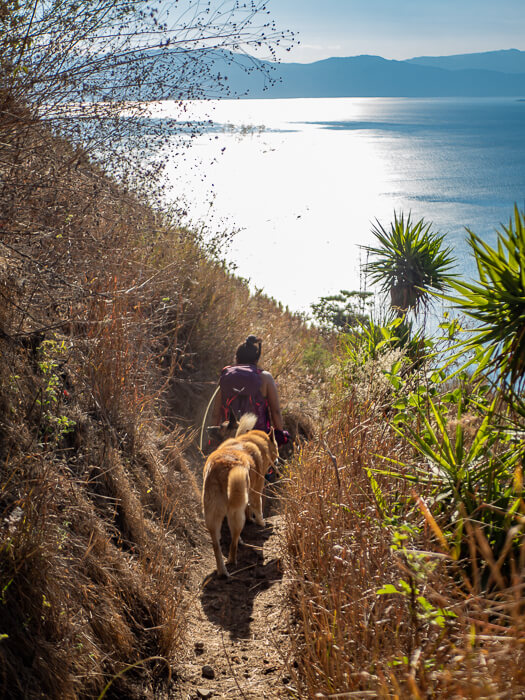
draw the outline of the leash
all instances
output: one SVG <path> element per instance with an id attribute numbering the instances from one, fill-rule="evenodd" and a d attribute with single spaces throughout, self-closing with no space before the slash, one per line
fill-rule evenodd
<path id="1" fill-rule="evenodd" d="M 199 444 L 199 448 L 202 454 L 203 450 L 203 438 L 204 430 L 206 422 L 210 407 L 216 396 L 220 388 L 219 384 L 215 390 L 208 404 L 206 409 L 201 427 Z"/>

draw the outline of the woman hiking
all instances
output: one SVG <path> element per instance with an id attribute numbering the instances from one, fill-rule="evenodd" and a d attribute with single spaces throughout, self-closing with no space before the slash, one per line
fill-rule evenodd
<path id="1" fill-rule="evenodd" d="M 261 353 L 262 341 L 254 335 L 249 335 L 244 342 L 236 349 L 235 364 L 224 368 L 221 373 L 219 381 L 219 388 L 216 396 L 212 414 L 213 424 L 218 427 L 222 422 L 228 421 L 234 416 L 237 422 L 244 413 L 252 413 L 258 418 L 254 428 L 268 433 L 273 425 L 278 446 L 286 444 L 290 439 L 288 432 L 283 430 L 283 424 L 277 389 L 272 375 L 267 371 L 261 369 L 257 366 Z"/>

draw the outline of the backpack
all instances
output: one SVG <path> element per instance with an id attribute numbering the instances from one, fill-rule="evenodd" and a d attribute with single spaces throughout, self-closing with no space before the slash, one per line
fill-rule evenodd
<path id="1" fill-rule="evenodd" d="M 253 413 L 258 417 L 254 428 L 268 432 L 271 426 L 267 399 L 261 394 L 262 376 L 262 370 L 253 365 L 235 365 L 226 367 L 222 370 L 219 382 L 222 397 L 221 414 L 223 420 L 229 420 L 232 412 L 238 421 L 244 413 Z"/>

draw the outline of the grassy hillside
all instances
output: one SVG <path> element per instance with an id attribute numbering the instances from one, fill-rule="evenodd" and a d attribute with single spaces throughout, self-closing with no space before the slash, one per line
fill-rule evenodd
<path id="1" fill-rule="evenodd" d="M 191 232 L 165 220 L 90 164 L 83 151 L 56 137 L 20 106 L 5 103 L 0 115 L 0 165 L 2 181 L 2 211 L 0 249 L 0 478 L 1 519 L 0 572 L 1 691 L 2 697 L 97 697 L 112 676 L 137 661 L 159 656 L 116 679 L 111 691 L 126 698 L 146 670 L 167 683 L 185 633 L 182 592 L 193 525 L 201 511 L 196 493 L 180 493 L 181 470 L 186 470 L 184 451 L 193 441 L 221 367 L 232 359 L 235 346 L 253 329 L 264 337 L 264 364 L 277 378 L 284 404 L 295 408 L 314 386 L 309 367 L 303 364 L 303 350 L 317 338 L 300 320 L 263 295 L 251 296 L 244 282 L 229 275 Z"/>
<path id="2" fill-rule="evenodd" d="M 518 210 L 495 251 L 471 237 L 484 287 L 455 284 L 461 309 L 483 324 L 466 342 L 457 320 L 443 319 L 445 356 L 435 341 L 412 335 L 404 316 L 426 307 L 428 289 L 448 290 L 448 256 L 424 226 L 415 224 L 412 241 L 426 262 L 414 279 L 412 264 L 400 275 L 398 248 L 405 250 L 410 219 L 395 218 L 396 241 L 380 226 L 379 248 L 370 248 L 369 271 L 393 302 L 393 321 L 378 326 L 371 318 L 339 335 L 338 347 L 271 299 L 250 293 L 246 283 L 230 274 L 211 246 L 106 173 L 142 152 L 124 153 L 143 131 L 116 102 L 61 111 L 62 103 L 86 89 L 112 93 L 71 31 L 80 6 L 72 2 L 58 18 L 51 5 L 43 31 L 17 2 L 0 3 L 0 55 L 0 69 L 7 82 L 0 92 L 0 696 L 8 698 L 99 698 L 169 697 L 180 693 L 176 678 L 186 639 L 187 590 L 200 520 L 198 476 L 203 460 L 196 447 L 196 437 L 221 367 L 231 361 L 236 346 L 252 331 L 263 337 L 263 364 L 275 377 L 290 421 L 302 414 L 314 418 L 317 435 L 296 453 L 277 489 L 285 525 L 282 553 L 271 565 L 287 583 L 287 607 L 276 614 L 289 623 L 287 675 L 277 690 L 268 676 L 268 696 L 391 698 L 521 698 L 525 692 L 524 626 L 525 510 L 523 492 L 525 345 L 525 215 Z M 81 6 L 89 31 L 99 29 L 95 8 L 106 17 L 103 3 Z M 237 586 L 249 589 L 251 605 L 260 589 L 249 564 Z M 64 70 L 55 72 L 57 46 L 74 47 Z M 115 149 L 104 170 L 93 161 L 104 145 Z M 461 348 L 453 377 L 449 363 L 451 342 Z M 63 32 L 60 42 L 39 48 L 57 27 Z M 122 33 L 121 5 L 110 2 Z M 333 314 L 343 327 L 349 307 Z M 87 123 L 93 133 L 79 147 Z M 88 89 L 78 75 L 92 79 Z"/>
<path id="3" fill-rule="evenodd" d="M 399 320 L 381 327 L 371 324 L 342 335 L 336 352 L 317 332 L 264 295 L 251 295 L 244 282 L 230 275 L 197 235 L 160 215 L 89 162 L 84 152 L 56 136 L 18 104 L 5 102 L 0 114 L 2 197 L 0 252 L 0 529 L 0 618 L 1 694 L 9 698 L 97 698 L 111 680 L 110 697 L 156 697 L 176 689 L 177 666 L 185 641 L 186 583 L 200 510 L 195 474 L 203 463 L 194 441 L 221 367 L 231 360 L 237 343 L 254 330 L 264 338 L 264 364 L 278 380 L 283 405 L 293 414 L 309 414 L 317 422 L 317 437 L 296 454 L 282 487 L 286 531 L 283 543 L 293 664 L 289 664 L 298 697 L 331 697 L 334 693 L 383 698 L 520 697 L 525 689 L 523 649 L 523 573 L 525 569 L 523 478 L 523 433 L 521 304 L 516 303 L 516 323 L 496 324 L 509 348 L 499 356 L 499 367 L 511 367 L 513 395 L 482 372 L 488 360 L 477 343 L 464 347 L 478 362 L 479 378 L 463 372 L 450 379 L 430 338 L 399 345 Z M 525 243 L 521 213 L 506 232 L 518 251 Z M 480 298 L 490 300 L 485 313 L 495 313 L 497 279 Z M 443 326 L 448 342 L 458 340 L 456 321 Z M 522 284 L 512 261 L 504 282 Z"/>

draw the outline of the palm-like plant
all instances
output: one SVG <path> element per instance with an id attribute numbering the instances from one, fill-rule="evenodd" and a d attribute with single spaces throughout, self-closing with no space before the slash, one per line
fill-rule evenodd
<path id="1" fill-rule="evenodd" d="M 490 366 L 498 372 L 502 379 L 510 382 L 510 386 L 522 384 L 525 377 L 525 214 L 514 207 L 514 222 L 510 219 L 508 227 L 503 227 L 503 232 L 498 232 L 497 249 L 491 247 L 468 229 L 469 243 L 477 263 L 479 282 L 470 283 L 455 281 L 450 285 L 461 295 L 458 297 L 445 297 L 480 324 L 464 346 L 474 348 L 482 344 L 486 348 L 485 357 L 480 369 L 486 371 Z"/>
<path id="2" fill-rule="evenodd" d="M 467 548 L 464 520 L 482 525 L 485 537 L 490 545 L 499 568 L 504 560 L 498 560 L 506 545 L 510 526 L 519 520 L 522 501 L 522 486 L 515 474 L 521 474 L 522 446 L 509 439 L 507 427 L 499 428 L 494 423 L 502 417 L 498 415 L 499 397 L 495 396 L 484 408 L 478 404 L 479 413 L 472 413 L 472 403 L 458 390 L 439 398 L 420 390 L 406 398 L 400 398 L 394 406 L 398 411 L 391 423 L 392 428 L 409 443 L 424 461 L 414 464 L 404 464 L 387 458 L 383 459 L 406 468 L 373 469 L 374 472 L 424 485 L 432 491 L 434 514 L 448 514 L 447 530 L 454 545 L 456 558 Z M 521 546 L 518 538 L 511 539 L 517 550 Z M 457 403 L 456 412 L 453 411 L 453 403 Z"/>
<path id="3" fill-rule="evenodd" d="M 451 249 L 443 244 L 444 236 L 431 231 L 431 223 L 425 223 L 424 218 L 412 224 L 410 214 L 405 222 L 404 214 L 394 214 L 394 221 L 388 232 L 377 220 L 372 231 L 380 245 L 376 247 L 366 246 L 364 248 L 372 258 L 365 266 L 365 271 L 373 283 L 378 284 L 381 291 L 389 293 L 392 307 L 400 316 L 411 310 L 417 316 L 422 308 L 426 310 L 430 302 L 431 293 L 435 291 L 442 292 L 448 287 L 454 265 Z"/>

